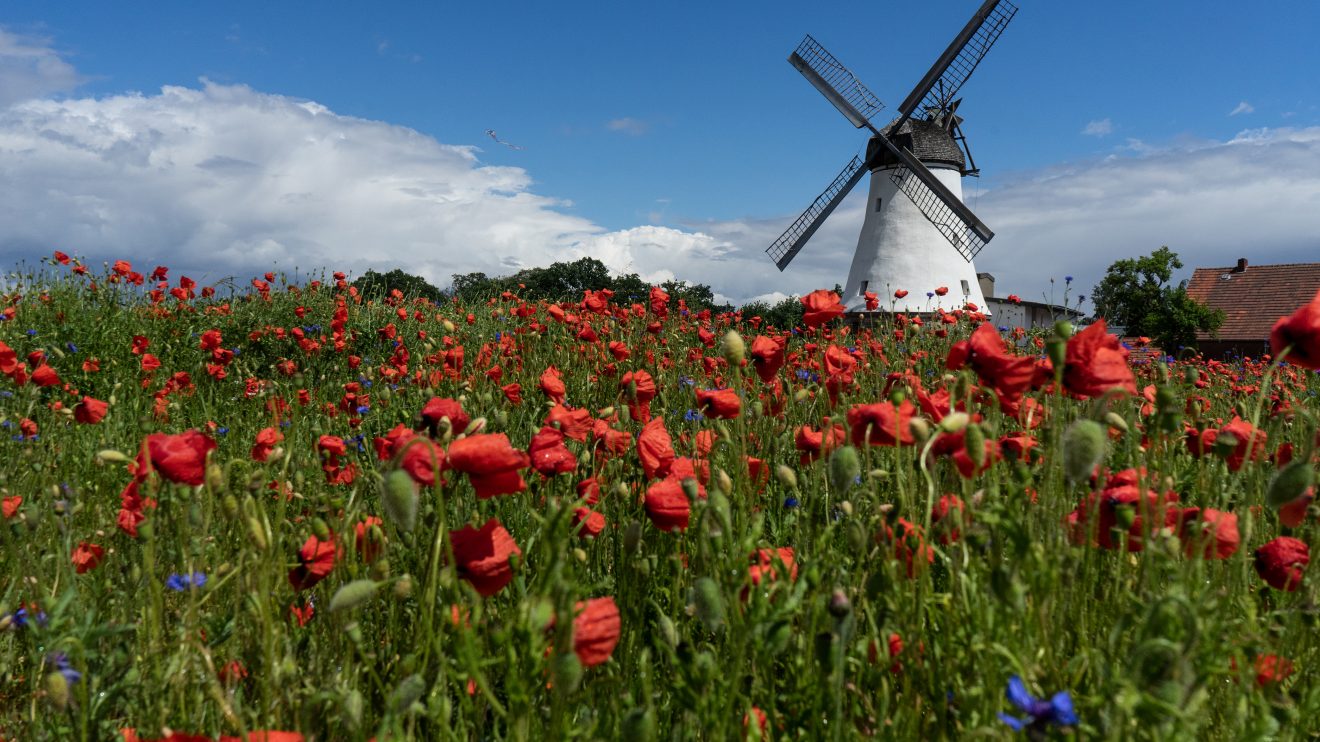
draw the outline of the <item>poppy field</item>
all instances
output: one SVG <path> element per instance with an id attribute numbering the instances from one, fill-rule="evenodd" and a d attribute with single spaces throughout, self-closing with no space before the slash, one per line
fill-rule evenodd
<path id="1" fill-rule="evenodd" d="M 952 307 L 932 293 L 929 313 L 848 324 L 832 291 L 808 294 L 799 327 L 769 327 L 758 318 L 689 308 L 656 287 L 643 297 L 588 290 L 578 301 L 550 303 L 507 292 L 473 304 L 389 294 L 367 300 L 339 273 L 294 284 L 278 273 L 205 287 L 162 266 L 145 275 L 125 260 L 96 268 L 59 253 L 0 282 L 0 739 L 245 740 L 547 739 L 1182 738 L 1306 738 L 1320 729 L 1320 609 L 1308 555 L 1320 536 L 1313 490 L 1320 459 L 1320 296 L 1275 326 L 1272 356 L 1225 361 L 1131 353 L 1104 325 L 1005 332 L 973 307 Z"/>

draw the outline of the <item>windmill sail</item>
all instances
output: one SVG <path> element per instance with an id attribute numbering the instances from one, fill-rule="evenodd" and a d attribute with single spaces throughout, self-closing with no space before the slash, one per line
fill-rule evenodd
<path id="1" fill-rule="evenodd" d="M 964 204 L 918 159 L 907 150 L 894 144 L 882 136 L 878 136 L 887 149 L 902 162 L 903 167 L 894 168 L 889 177 L 964 258 L 970 262 L 981 249 L 994 237 L 994 233 Z"/>
<path id="2" fill-rule="evenodd" d="M 855 155 L 834 180 L 766 251 L 774 259 L 779 270 L 783 271 L 828 216 L 848 194 L 866 172 L 863 161 Z"/>
<path id="3" fill-rule="evenodd" d="M 845 116 L 855 127 L 875 130 L 869 119 L 884 108 L 883 104 L 845 67 L 811 36 L 807 35 L 796 50 L 789 57 L 789 62 L 803 74 L 811 84 Z"/>
<path id="4" fill-rule="evenodd" d="M 891 136 L 896 133 L 913 113 L 939 107 L 954 96 L 976 68 L 1018 10 L 1009 0 L 986 0 L 931 68 L 900 106 L 898 118 L 888 131 Z"/>

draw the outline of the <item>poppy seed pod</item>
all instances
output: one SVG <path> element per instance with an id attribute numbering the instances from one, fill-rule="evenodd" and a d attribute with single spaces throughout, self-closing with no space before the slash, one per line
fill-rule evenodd
<path id="1" fill-rule="evenodd" d="M 831 488 L 841 495 L 846 494 L 848 490 L 861 473 L 861 467 L 857 449 L 852 446 L 843 446 L 838 448 L 831 454 L 829 471 Z"/>
<path id="2" fill-rule="evenodd" d="M 1278 508 L 1300 497 L 1314 484 L 1315 478 L 1314 470 L 1308 461 L 1295 461 L 1276 472 L 1270 482 L 1266 496 L 1266 502 L 1269 506 Z"/>
<path id="3" fill-rule="evenodd" d="M 1074 422 L 1065 432 L 1063 439 L 1063 462 L 1065 474 L 1070 481 L 1079 481 L 1090 476 L 1095 467 L 1103 461 L 1106 452 L 1107 436 L 1104 427 L 1091 419 L 1082 419 Z"/>
<path id="4" fill-rule="evenodd" d="M 342 585 L 335 593 L 330 602 L 328 609 L 330 613 L 335 613 L 353 608 L 370 600 L 375 596 L 378 586 L 374 580 L 368 579 L 360 579 Z"/>
<path id="5" fill-rule="evenodd" d="M 384 513 L 389 522 L 402 532 L 411 532 L 415 527 L 418 507 L 417 486 L 406 471 L 399 469 L 389 473 L 382 482 L 381 501 Z"/>

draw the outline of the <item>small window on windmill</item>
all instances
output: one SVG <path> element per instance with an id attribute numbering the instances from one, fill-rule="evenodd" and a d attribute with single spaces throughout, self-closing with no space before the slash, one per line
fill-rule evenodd
<path id="1" fill-rule="evenodd" d="M 866 292 L 868 288 L 869 282 L 870 281 L 864 280 L 860 283 L 859 296 L 863 296 Z"/>
<path id="2" fill-rule="evenodd" d="M 965 296 L 970 294 L 970 290 L 968 281 L 964 279 L 965 280 L 961 280 L 961 285 L 962 291 Z"/>
<path id="3" fill-rule="evenodd" d="M 880 212 L 882 205 L 882 198 L 876 198 L 875 203 L 875 212 Z"/>

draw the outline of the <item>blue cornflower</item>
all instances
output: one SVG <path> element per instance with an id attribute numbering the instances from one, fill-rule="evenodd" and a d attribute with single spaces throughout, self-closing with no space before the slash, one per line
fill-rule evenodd
<path id="1" fill-rule="evenodd" d="M 47 657 L 48 664 L 52 666 L 54 670 L 64 676 L 67 685 L 72 686 L 81 680 L 82 673 L 74 669 L 65 654 L 61 652 L 54 652 Z"/>
<path id="2" fill-rule="evenodd" d="M 786 509 L 793 509 L 799 507 L 799 500 L 795 497 L 789 496 L 784 500 L 783 505 Z"/>
<path id="3" fill-rule="evenodd" d="M 78 353 L 78 349 L 76 345 L 71 342 L 66 342 L 66 349 L 69 353 L 74 354 Z"/>
<path id="4" fill-rule="evenodd" d="M 1065 277 L 1065 282 L 1069 284 L 1073 281 L 1073 276 L 1069 275 L 1068 275 L 1066 276 Z"/>
<path id="5" fill-rule="evenodd" d="M 1077 725 L 1078 721 L 1070 694 L 1066 691 L 1060 691 L 1047 700 L 1034 698 L 1027 690 L 1021 678 L 1015 674 L 1009 679 L 1006 691 L 1006 696 L 1010 702 L 1027 714 L 1027 718 L 1019 718 L 1000 712 L 998 717 L 1018 732 L 1029 727 L 1039 729 L 1050 724 L 1061 726 Z"/>
<path id="6" fill-rule="evenodd" d="M 31 617 L 27 608 L 20 608 L 11 615 L 13 626 L 20 628 L 25 628 L 29 626 Z M 34 619 L 37 627 L 46 627 L 48 620 L 47 613 L 39 611 Z"/>
<path id="7" fill-rule="evenodd" d="M 702 419 L 702 415 L 697 410 L 693 409 L 688 409 L 684 415 L 684 419 L 689 422 L 696 421 Z"/>
<path id="8" fill-rule="evenodd" d="M 182 592 L 192 588 L 202 588 L 206 583 L 207 579 L 206 574 L 199 572 L 185 574 L 173 573 L 167 578 L 165 584 L 168 589 L 178 592 Z"/>
<path id="9" fill-rule="evenodd" d="M 929 298 L 927 299 L 932 298 L 935 296 L 934 292 L 927 292 L 926 296 Z"/>
<path id="10" fill-rule="evenodd" d="M 494 336 L 494 341 L 499 342 L 502 338 L 502 333 L 497 331 Z"/>
<path id="11" fill-rule="evenodd" d="M 356 408 L 356 413 L 360 415 L 366 414 L 370 411 L 370 407 L 365 405 L 361 405 Z"/>
<path id="12" fill-rule="evenodd" d="M 221 426 L 223 427 L 218 427 L 215 431 L 217 435 L 221 436 L 225 435 L 229 432 L 229 428 Z"/>
<path id="13" fill-rule="evenodd" d="M 34 337 L 38 334 L 37 330 L 33 329 L 27 329 L 26 334 L 32 337 Z"/>

